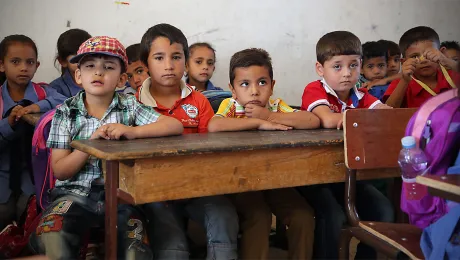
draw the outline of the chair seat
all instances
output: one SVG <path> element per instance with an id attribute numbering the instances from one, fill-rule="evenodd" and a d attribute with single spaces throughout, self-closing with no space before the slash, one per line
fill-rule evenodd
<path id="1" fill-rule="evenodd" d="M 373 235 L 390 244 L 408 256 L 412 259 L 424 259 L 422 251 L 420 247 L 420 241 L 422 233 L 422 230 L 415 226 L 408 224 L 391 223 L 377 222 L 373 222 L 359 221 L 359 227 L 360 227 Z"/>

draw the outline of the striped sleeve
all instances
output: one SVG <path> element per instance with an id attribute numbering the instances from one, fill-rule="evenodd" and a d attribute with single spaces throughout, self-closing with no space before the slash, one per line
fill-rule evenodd
<path id="1" fill-rule="evenodd" d="M 306 86 L 304 90 L 304 92 L 302 96 L 302 104 L 301 109 L 304 110 L 311 112 L 318 106 L 323 105 L 330 106 L 326 92 L 320 81 L 314 81 Z"/>
<path id="2" fill-rule="evenodd" d="M 234 103 L 231 98 L 226 98 L 228 99 L 223 100 L 220 105 L 218 110 L 215 116 L 223 117 L 234 118 L 235 117 L 236 107 Z"/>

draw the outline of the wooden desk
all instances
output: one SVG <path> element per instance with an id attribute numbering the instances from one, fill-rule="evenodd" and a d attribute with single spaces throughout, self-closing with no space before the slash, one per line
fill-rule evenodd
<path id="1" fill-rule="evenodd" d="M 460 202 L 460 174 L 448 174 L 450 175 L 432 176 L 434 175 L 424 176 L 416 176 L 416 182 L 423 185 L 427 186 L 430 194 L 434 196 L 438 196 L 453 201 Z"/>
<path id="2" fill-rule="evenodd" d="M 44 113 L 36 113 L 32 114 L 27 114 L 22 117 L 23 120 L 31 125 L 35 126 L 38 122 L 40 118 L 43 114 Z"/>
<path id="3" fill-rule="evenodd" d="M 106 259 L 116 259 L 116 226 L 117 218 L 116 211 L 118 200 L 135 204 L 232 193 L 308 185 L 324 183 L 343 182 L 345 178 L 343 139 L 343 132 L 336 130 L 299 130 L 286 132 L 278 131 L 259 131 L 195 134 L 172 137 L 133 140 L 129 141 L 86 140 L 72 142 L 70 146 L 106 161 L 107 171 L 105 182 L 106 196 Z M 371 179 L 401 176 L 398 170 L 368 170 L 358 172 L 357 179 Z"/>

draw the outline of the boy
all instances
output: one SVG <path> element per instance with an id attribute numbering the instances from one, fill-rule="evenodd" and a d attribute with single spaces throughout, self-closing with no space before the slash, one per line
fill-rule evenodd
<path id="1" fill-rule="evenodd" d="M 363 55 L 361 74 L 360 79 L 361 87 L 364 87 L 368 89 L 370 94 L 379 99 L 383 98 L 383 95 L 388 87 L 388 83 L 386 82 L 387 68 L 387 51 L 384 45 L 377 42 L 367 42 L 362 45 Z"/>
<path id="2" fill-rule="evenodd" d="M 252 129 L 269 130 L 310 129 L 319 127 L 319 119 L 309 112 L 297 111 L 285 104 L 281 99 L 270 100 L 275 83 L 273 79 L 273 72 L 270 55 L 263 49 L 247 49 L 236 53 L 232 57 L 230 63 L 230 80 L 229 87 L 232 92 L 232 98 L 224 99 L 217 113 L 210 122 L 208 127 L 211 132 L 254 130 Z M 261 192 L 257 191 L 238 194 L 231 196 L 240 216 L 242 237 L 241 242 L 241 258 L 246 259 L 266 259 L 268 255 L 269 243 L 269 236 L 271 225 L 271 211 L 286 225 L 289 226 L 288 232 L 289 250 L 289 259 L 311 259 L 313 251 L 314 214 L 311 208 L 295 189 L 287 188 Z"/>
<path id="3" fill-rule="evenodd" d="M 460 46 L 458 42 L 456 41 L 445 41 L 441 43 L 440 47 L 440 51 L 448 58 L 453 60 L 457 62 L 460 61 Z"/>
<path id="4" fill-rule="evenodd" d="M 134 93 L 141 87 L 143 82 L 149 77 L 148 73 L 148 69 L 140 60 L 140 43 L 136 43 L 126 48 L 126 52 L 128 59 L 128 66 L 127 70 L 128 82 L 131 88 L 134 89 Z"/>
<path id="5" fill-rule="evenodd" d="M 455 83 L 459 77 L 459 74 L 450 70 L 445 76 L 440 69 L 440 65 L 457 70 L 457 62 L 448 58 L 443 54 L 439 50 L 440 43 L 438 34 L 432 28 L 423 26 L 419 26 L 411 29 L 404 33 L 401 38 L 399 43 L 401 52 L 403 53 L 402 78 L 392 81 L 383 98 L 389 106 L 396 107 L 400 107 L 415 108 L 421 106 L 426 100 L 435 95 L 452 88 L 446 78 L 450 76 Z"/>
<path id="6" fill-rule="evenodd" d="M 188 86 L 181 79 L 184 74 L 186 62 L 189 54 L 187 40 L 183 33 L 177 28 L 168 24 L 159 24 L 147 30 L 141 41 L 141 61 L 148 67 L 150 78 L 145 80 L 138 93 L 139 101 L 156 109 L 159 113 L 171 116 L 181 121 L 185 128 L 184 133 L 206 133 L 208 121 L 212 118 L 213 112 L 208 100 L 199 92 Z M 206 229 L 208 245 L 207 259 L 237 259 L 237 251 L 238 218 L 235 209 L 225 196 L 211 196 L 186 200 L 176 201 L 169 203 L 152 203 L 145 205 L 146 216 L 149 218 L 151 239 L 156 259 L 187 259 L 189 254 L 185 230 L 184 217 L 189 217 L 202 225 Z"/>
<path id="7" fill-rule="evenodd" d="M 175 135 L 182 133 L 182 125 L 175 119 L 162 116 L 149 107 L 139 104 L 133 96 L 115 93 L 115 88 L 126 83 L 126 68 L 128 64 L 124 47 L 118 40 L 105 36 L 91 38 L 81 45 L 76 56 L 71 59 L 71 63 L 78 63 L 76 74 L 76 82 L 85 89 L 77 95 L 68 99 L 57 109 L 53 119 L 47 146 L 52 149 L 51 166 L 57 181 L 51 195 L 53 201 L 43 214 L 36 231 L 39 241 L 40 252 L 45 253 L 51 259 L 77 259 L 79 250 L 90 228 L 96 224 L 103 223 L 104 216 L 103 211 L 104 191 L 101 160 L 70 147 L 71 140 L 88 139 L 98 139 L 117 140 L 123 138 L 129 139 Z M 129 205 L 123 205 L 118 208 L 118 236 L 119 240 L 118 253 L 119 259 L 152 259 L 152 254 L 146 244 L 145 230 L 143 232 L 143 217 L 137 209 Z M 127 237 L 130 232 L 136 232 L 135 238 Z M 132 226 L 127 223 L 137 223 Z"/>
<path id="8" fill-rule="evenodd" d="M 378 43 L 383 44 L 385 47 L 387 51 L 388 60 L 387 61 L 387 77 L 392 77 L 398 75 L 399 75 L 401 67 L 401 53 L 398 44 L 392 41 L 382 39 L 378 41 Z M 393 80 L 397 78 L 399 77 L 392 79 Z"/>
<path id="9" fill-rule="evenodd" d="M 364 89 L 359 90 L 355 87 L 360 73 L 362 50 L 359 38 L 350 32 L 342 31 L 335 31 L 324 35 L 318 42 L 316 46 L 317 61 L 316 70 L 322 80 L 313 82 L 307 85 L 302 96 L 302 109 L 309 111 L 318 116 L 324 128 L 341 128 L 343 113 L 346 109 L 363 108 L 371 109 L 388 108 Z M 329 258 L 336 259 L 338 255 L 338 246 L 341 228 L 346 221 L 343 205 L 344 183 L 320 185 L 302 187 L 298 189 L 313 207 L 315 211 L 316 220 L 315 239 L 315 257 L 320 259 Z M 392 222 L 394 213 L 391 203 L 387 198 L 371 185 L 360 181 L 357 186 L 357 207 L 360 217 L 365 220 Z M 357 252 L 357 258 L 375 258 L 375 251 L 361 243 Z"/>

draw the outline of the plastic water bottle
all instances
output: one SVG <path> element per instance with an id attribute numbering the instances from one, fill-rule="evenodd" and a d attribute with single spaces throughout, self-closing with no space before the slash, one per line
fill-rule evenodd
<path id="1" fill-rule="evenodd" d="M 418 185 L 416 182 L 416 177 L 423 174 L 427 168 L 427 158 L 424 152 L 420 148 L 416 147 L 416 141 L 414 137 L 410 136 L 407 136 L 401 139 L 402 149 L 399 155 L 398 162 L 401 169 L 403 184 L 405 188 L 406 199 L 411 200 L 417 200 L 422 198 L 426 193 L 426 187 L 422 185 Z"/>

